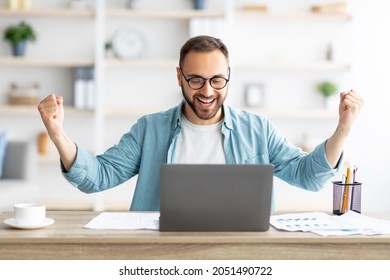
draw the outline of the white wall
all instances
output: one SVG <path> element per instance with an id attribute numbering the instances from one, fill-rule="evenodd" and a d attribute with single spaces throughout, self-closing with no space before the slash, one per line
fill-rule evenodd
<path id="1" fill-rule="evenodd" d="M 354 73 L 354 86 L 364 96 L 366 104 L 350 140 L 349 153 L 359 167 L 359 179 L 364 183 L 363 204 L 364 209 L 375 211 L 390 211 L 390 192 L 387 174 L 389 167 L 390 150 L 387 139 L 390 131 L 390 127 L 387 123 L 390 118 L 390 99 L 388 85 L 388 66 L 390 62 L 390 42 L 386 35 L 390 21 L 387 12 L 390 8 L 390 3 L 386 1 L 353 1 L 356 14 L 354 34 L 355 48 Z"/>

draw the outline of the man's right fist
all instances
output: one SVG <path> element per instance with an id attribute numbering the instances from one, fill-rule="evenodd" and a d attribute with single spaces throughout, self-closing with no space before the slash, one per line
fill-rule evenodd
<path id="1" fill-rule="evenodd" d="M 61 96 L 57 97 L 53 94 L 48 96 L 40 102 L 38 106 L 38 110 L 40 113 L 43 122 L 47 130 L 50 137 L 54 137 L 61 133 L 63 129 L 64 112 L 63 105 L 63 99 Z"/>

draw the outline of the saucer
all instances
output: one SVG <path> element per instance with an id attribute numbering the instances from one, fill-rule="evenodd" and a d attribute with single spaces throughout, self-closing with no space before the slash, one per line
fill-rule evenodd
<path id="1" fill-rule="evenodd" d="M 18 224 L 14 218 L 12 218 L 5 220 L 4 223 L 12 227 L 22 229 L 36 229 L 46 227 L 54 223 L 54 220 L 50 218 L 46 218 L 43 223 L 35 225 L 26 225 Z"/>

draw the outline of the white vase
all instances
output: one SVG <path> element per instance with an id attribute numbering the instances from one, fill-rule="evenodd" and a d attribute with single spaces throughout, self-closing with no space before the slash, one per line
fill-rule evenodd
<path id="1" fill-rule="evenodd" d="M 333 96 L 324 97 L 324 108 L 328 110 L 337 110 L 339 105 L 339 100 L 338 95 L 331 95 Z"/>

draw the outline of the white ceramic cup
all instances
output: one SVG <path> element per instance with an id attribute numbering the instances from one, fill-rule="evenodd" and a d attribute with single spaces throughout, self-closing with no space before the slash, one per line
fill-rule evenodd
<path id="1" fill-rule="evenodd" d="M 35 225 L 42 225 L 46 217 L 46 209 L 45 205 L 41 204 L 33 203 L 19 203 L 14 205 L 14 218 L 16 223 L 20 225 L 28 226 Z"/>

